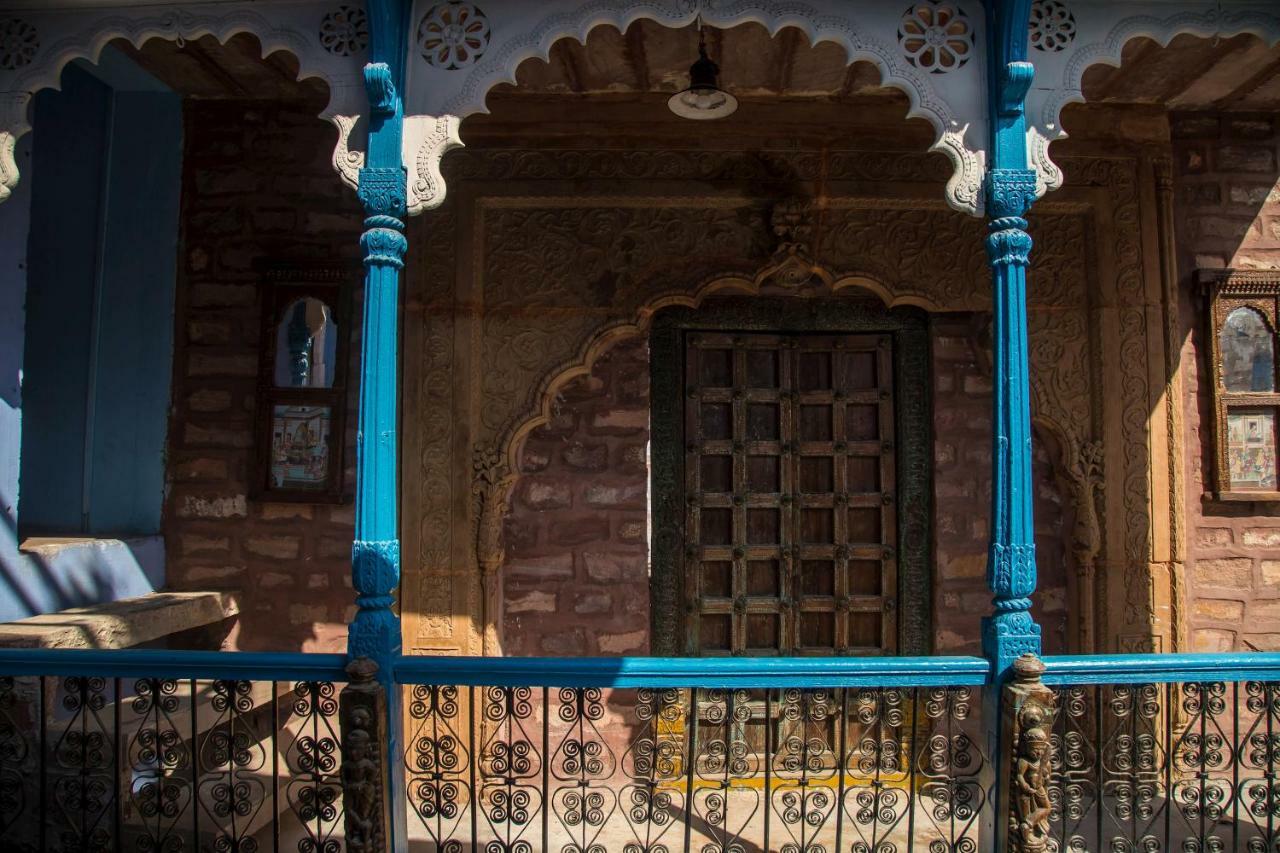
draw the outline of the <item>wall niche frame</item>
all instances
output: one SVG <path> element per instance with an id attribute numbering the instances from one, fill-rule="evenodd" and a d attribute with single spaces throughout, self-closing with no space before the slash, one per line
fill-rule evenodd
<path id="1" fill-rule="evenodd" d="M 1210 432 L 1212 444 L 1212 471 L 1205 499 L 1230 502 L 1280 503 L 1280 484 L 1276 483 L 1280 467 L 1280 272 L 1229 269 L 1197 270 L 1197 281 L 1205 309 L 1205 327 L 1213 418 Z M 1247 377 L 1241 370 L 1245 356 L 1249 361 Z M 1236 338 L 1238 343 L 1224 344 L 1227 335 Z"/>
<path id="2" fill-rule="evenodd" d="M 274 263 L 260 267 L 261 287 L 259 367 L 255 411 L 255 452 L 249 493 L 252 500 L 340 504 L 351 500 L 344 483 L 348 394 L 348 364 L 350 356 L 353 284 L 361 274 L 357 267 L 336 262 L 329 264 Z"/>
<path id="3" fill-rule="evenodd" d="M 928 312 L 913 306 L 887 308 L 876 296 L 859 294 L 826 297 L 712 296 L 697 308 L 672 307 L 655 314 L 650 333 L 651 418 L 651 573 L 650 582 L 652 655 L 687 656 L 684 622 L 685 522 L 685 448 L 683 415 L 684 333 L 692 331 L 798 333 L 878 333 L 893 337 L 893 374 L 897 400 L 895 423 L 898 566 L 897 590 L 886 591 L 899 615 L 896 655 L 929 655 L 932 650 L 933 530 L 933 459 L 931 351 Z"/>

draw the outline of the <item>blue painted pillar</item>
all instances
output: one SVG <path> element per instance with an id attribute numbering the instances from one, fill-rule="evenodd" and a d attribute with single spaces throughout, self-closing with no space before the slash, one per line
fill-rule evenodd
<path id="1" fill-rule="evenodd" d="M 994 613 L 983 622 L 983 651 L 992 662 L 998 684 L 1009 674 L 1013 661 L 1023 652 L 1041 653 L 1040 629 L 1030 615 L 1031 597 L 1036 585 L 1028 367 L 1027 316 L 1027 269 L 1032 243 L 1024 216 L 1035 197 L 1035 174 L 1028 166 L 1023 108 L 1035 69 L 1025 61 L 1030 0 L 994 1 L 987 3 L 989 100 L 992 134 L 986 189 L 986 208 L 990 223 L 986 246 L 993 277 L 993 420 L 992 495 L 987 580 L 993 595 Z"/>
<path id="2" fill-rule="evenodd" d="M 382 718 L 368 728 L 379 738 L 386 783 L 387 851 L 407 850 L 405 786 L 403 760 L 403 716 L 400 691 L 393 678 L 394 661 L 401 655 L 401 625 L 392 605 L 400 580 L 397 471 L 399 279 L 407 249 L 405 230 L 407 176 L 402 161 L 403 106 L 401 96 L 410 0 L 369 0 L 370 37 L 370 63 L 364 68 L 364 82 L 369 101 L 369 129 L 365 168 L 361 169 L 358 194 L 366 216 L 360 241 L 365 272 L 364 308 L 357 443 L 357 488 L 352 570 L 358 610 L 349 630 L 348 654 L 353 658 L 369 658 L 378 665 L 375 677 L 383 692 Z"/>

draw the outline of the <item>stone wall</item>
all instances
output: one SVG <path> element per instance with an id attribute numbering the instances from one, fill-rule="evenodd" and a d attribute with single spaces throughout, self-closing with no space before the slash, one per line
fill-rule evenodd
<path id="1" fill-rule="evenodd" d="M 310 110 L 261 103 L 190 100 L 186 103 L 182 239 L 177 290 L 173 407 L 169 436 L 168 485 L 164 530 L 168 551 L 168 586 L 173 589 L 228 589 L 242 592 L 240 623 L 227 645 L 243 649 L 334 651 L 345 649 L 346 625 L 354 611 L 349 564 L 354 519 L 352 505 L 256 502 L 248 497 L 255 445 L 254 414 L 259 352 L 261 294 L 255 262 L 324 258 L 356 260 L 362 218 L 354 194 L 340 184 L 329 163 L 335 130 Z M 352 375 L 350 412 L 354 421 L 355 381 Z M 347 478 L 351 481 L 355 454 L 348 454 Z"/>
<path id="2" fill-rule="evenodd" d="M 607 655 L 648 653 L 650 623 L 647 554 L 647 454 L 649 411 L 649 370 L 647 345 L 643 340 L 617 345 L 596 362 L 590 374 L 572 381 L 559 395 L 551 422 L 529 434 L 521 459 L 521 474 L 505 524 L 506 562 L 502 571 L 504 587 L 503 652 L 510 655 Z"/>
<path id="3" fill-rule="evenodd" d="M 1212 488 L 1212 417 L 1204 304 L 1193 288 L 1196 268 L 1280 269 L 1280 190 L 1277 160 L 1280 150 L 1280 127 L 1276 116 L 1209 114 L 1181 114 L 1170 118 L 1175 168 L 1175 216 L 1184 336 L 1181 359 L 1185 396 L 1188 540 L 1187 562 L 1190 646 L 1192 651 L 1280 650 L 1280 504 L 1214 502 L 1205 495 Z"/>
<path id="4" fill-rule="evenodd" d="M 992 390 L 989 352 L 978 343 L 988 315 L 935 318 L 933 326 L 935 551 L 934 630 L 935 652 L 942 654 L 980 654 L 981 619 L 990 613 L 992 596 L 985 579 L 989 533 Z M 1067 597 L 1066 534 L 1072 529 L 1066 522 L 1063 496 L 1043 440 L 1033 435 L 1033 474 L 1038 580 L 1032 613 L 1042 628 L 1045 653 L 1060 653 L 1067 650 Z"/>
<path id="5" fill-rule="evenodd" d="M 645 654 L 649 636 L 649 582 L 646 563 L 646 448 L 649 410 L 647 347 L 637 342 L 614 347 L 598 361 L 589 375 L 572 381 L 558 397 L 552 422 L 531 434 L 521 456 L 522 472 L 505 525 L 503 652 L 514 655 Z M 991 595 L 985 582 L 989 489 L 991 382 L 977 339 L 984 316 L 935 317 L 933 347 L 935 460 L 935 534 L 934 651 L 947 654 L 980 653 L 980 619 L 990 612 Z M 1035 464 L 1037 538 L 1040 579 L 1035 615 L 1045 631 L 1045 649 L 1053 654 L 1067 650 L 1066 530 L 1062 497 L 1045 446 L 1037 440 Z"/>

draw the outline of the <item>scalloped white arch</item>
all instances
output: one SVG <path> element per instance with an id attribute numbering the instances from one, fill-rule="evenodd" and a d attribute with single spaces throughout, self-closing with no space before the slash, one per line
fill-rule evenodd
<path id="1" fill-rule="evenodd" d="M 438 179 L 439 155 L 454 145 L 432 147 L 422 133 L 440 121 L 458 121 L 472 114 L 486 112 L 485 95 L 500 82 L 514 83 L 518 64 L 532 57 L 548 59 L 553 44 L 566 37 L 584 43 L 591 29 L 608 25 L 622 31 L 638 20 L 647 19 L 672 28 L 692 25 L 699 14 L 707 25 L 726 28 L 753 21 L 775 35 L 785 27 L 798 28 L 814 44 L 825 40 L 842 46 L 849 62 L 872 61 L 880 71 L 882 84 L 904 91 L 910 102 L 908 116 L 927 119 L 936 133 L 931 149 L 945 153 L 954 168 L 945 193 L 949 205 L 968 213 L 982 211 L 982 180 L 985 168 L 986 96 L 979 48 L 964 66 L 941 76 L 922 72 L 907 61 L 896 45 L 897 28 L 907 4 L 872 3 L 859 9 L 857 20 L 849 11 L 850 3 L 837 0 L 816 0 L 812 3 L 753 0 L 588 0 L 530 3 L 525 0 L 483 0 L 478 4 L 488 17 L 492 40 L 481 58 L 471 66 L 453 71 L 430 67 L 411 45 L 406 96 L 405 162 L 418 173 L 419 189 L 434 185 L 435 193 L 409 191 L 410 214 L 439 206 L 445 189 Z M 975 0 L 950 0 L 967 15 L 979 46 L 983 35 L 983 12 Z M 412 38 L 419 21 L 436 0 L 417 0 L 410 34 Z"/>
<path id="2" fill-rule="evenodd" d="M 1049 146 L 1055 140 L 1067 136 L 1061 126 L 1061 112 L 1068 104 L 1085 102 L 1081 82 L 1087 69 L 1100 63 L 1118 68 L 1126 42 L 1144 36 L 1165 47 L 1177 35 L 1190 34 L 1206 38 L 1234 36 L 1249 33 L 1272 45 L 1280 42 L 1280 8 L 1274 2 L 1224 3 L 1221 9 L 1204 2 L 1122 4 L 1090 2 L 1068 2 L 1079 31 L 1072 46 L 1059 54 L 1031 51 L 1037 70 L 1037 83 L 1028 99 L 1028 153 L 1037 173 L 1037 196 L 1061 186 L 1063 178 L 1060 168 L 1049 157 Z"/>
<path id="3" fill-rule="evenodd" d="M 109 42 L 123 37 L 137 47 L 154 38 L 177 41 L 211 35 L 223 43 L 238 33 L 250 33 L 260 41 L 262 57 L 284 50 L 299 60 L 298 80 L 315 76 L 327 83 L 331 98 L 319 116 L 333 122 L 339 131 L 333 164 L 344 182 L 353 187 L 364 155 L 348 150 L 348 138 L 365 104 L 362 79 L 363 53 L 340 57 L 325 50 L 318 37 L 323 16 L 341 5 L 362 6 L 361 0 L 337 0 L 333 2 L 280 5 L 217 4 L 196 12 L 189 7 L 166 6 L 101 10 L 66 9 L 8 13 L 32 24 L 40 35 L 40 44 L 31 64 L 12 71 L 0 72 L 0 202 L 9 196 L 20 177 L 14 157 L 16 141 L 31 129 L 28 113 L 33 94 L 43 88 L 59 89 L 63 68 L 73 60 L 84 59 L 96 63 Z"/>

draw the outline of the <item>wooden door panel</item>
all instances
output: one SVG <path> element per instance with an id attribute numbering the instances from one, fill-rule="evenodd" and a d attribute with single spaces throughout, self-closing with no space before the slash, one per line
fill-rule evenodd
<path id="1" fill-rule="evenodd" d="M 686 516 L 686 598 L 691 604 L 686 624 L 687 652 L 703 654 L 874 654 L 896 649 L 896 623 L 884 597 L 896 588 L 894 478 L 893 352 L 888 335 L 807 335 L 688 332 L 685 339 L 684 405 Z"/>

